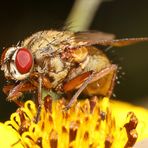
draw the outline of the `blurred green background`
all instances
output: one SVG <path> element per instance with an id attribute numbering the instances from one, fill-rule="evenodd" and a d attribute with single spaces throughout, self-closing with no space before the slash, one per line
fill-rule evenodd
<path id="1" fill-rule="evenodd" d="M 33 33 L 40 30 L 51 29 L 62 29 L 64 23 L 73 5 L 74 0 L 52 0 L 44 1 L 46 0 L 38 1 L 40 0 L 33 1 L 24 0 L 2 1 L 0 3 L 0 52 L 1 54 L 3 47 L 8 47 L 15 44 L 19 41 L 22 40 Z M 132 46 L 120 48 L 114 48 L 107 52 L 108 56 L 111 57 L 112 61 L 122 67 L 119 73 L 119 81 L 121 83 L 116 85 L 115 90 L 116 98 L 122 100 L 131 102 L 137 104 L 147 106 L 148 102 L 148 49 L 148 43 L 141 43 Z M 101 4 L 90 27 L 91 30 L 98 30 L 106 32 L 113 33 L 119 38 L 132 37 L 141 37 L 148 36 L 148 0 L 105 0 L 105 2 Z M 2 92 L 2 86 L 6 83 L 2 72 L 0 72 L 1 82 L 0 80 L 1 89 L 0 93 L 1 97 L 0 104 L 0 121 L 3 121 L 9 118 L 10 113 L 16 111 L 16 105 L 5 100 L 6 96 Z M 123 72 L 126 75 L 122 75 Z"/>

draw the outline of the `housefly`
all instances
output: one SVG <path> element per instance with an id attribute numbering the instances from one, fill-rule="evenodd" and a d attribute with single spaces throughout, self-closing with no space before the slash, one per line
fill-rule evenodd
<path id="1" fill-rule="evenodd" d="M 24 92 L 38 91 L 38 102 L 41 106 L 42 100 L 42 88 L 49 90 L 58 94 L 72 94 L 69 92 L 75 92 L 70 101 L 65 108 L 70 108 L 77 99 L 80 94 L 83 93 L 90 96 L 96 95 L 99 96 L 111 96 L 114 87 L 117 70 L 117 65 L 112 64 L 101 48 L 102 47 L 110 47 L 115 46 L 119 47 L 124 46 L 135 43 L 144 41 L 148 41 L 148 38 L 137 38 L 115 39 L 113 34 L 104 33 L 95 31 L 80 32 L 60 31 L 49 30 L 45 31 L 41 31 L 34 34 L 24 40 L 18 45 L 5 49 L 2 54 L 1 59 L 1 68 L 4 72 L 5 77 L 9 80 L 13 80 L 11 84 L 7 84 L 3 89 L 4 93 L 8 95 L 8 100 L 16 102 L 18 105 L 18 98 L 21 97 Z"/>

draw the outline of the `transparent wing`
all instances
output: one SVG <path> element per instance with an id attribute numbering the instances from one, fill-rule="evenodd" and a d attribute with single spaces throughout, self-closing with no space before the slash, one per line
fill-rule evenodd
<path id="1" fill-rule="evenodd" d="M 74 37 L 75 43 L 74 47 L 83 46 L 97 45 L 108 46 L 115 46 L 119 47 L 126 46 L 132 44 L 134 44 L 140 42 L 148 41 L 148 37 L 136 38 L 130 38 L 118 39 L 114 39 L 115 36 L 112 34 L 105 33 L 99 32 L 78 32 L 74 34 Z"/>

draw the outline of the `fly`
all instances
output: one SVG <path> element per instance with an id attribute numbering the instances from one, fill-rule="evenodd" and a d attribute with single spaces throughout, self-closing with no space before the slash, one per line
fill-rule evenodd
<path id="1" fill-rule="evenodd" d="M 117 70 L 117 65 L 111 63 L 111 62 L 102 50 L 102 49 L 96 46 L 112 47 L 113 46 L 119 47 L 128 45 L 144 41 L 148 41 L 148 38 L 137 38 L 115 39 L 113 34 L 104 33 L 100 32 L 80 32 L 60 31 L 48 30 L 46 31 L 41 31 L 34 34 L 23 41 L 18 45 L 5 49 L 2 54 L 1 59 L 1 68 L 4 72 L 5 77 L 9 80 L 13 80 L 14 83 L 5 85 L 3 89 L 4 93 L 8 95 L 8 100 L 13 101 L 20 105 L 21 105 L 17 98 L 20 98 L 24 92 L 29 92 L 36 91 L 38 94 L 38 102 L 40 106 L 42 103 L 42 88 L 46 89 L 50 91 L 66 95 L 71 93 L 69 92 L 75 92 L 70 101 L 65 108 L 69 109 L 77 100 L 78 96 L 82 93 L 86 95 L 93 96 L 95 95 L 100 96 L 106 96 L 110 97 L 113 91 Z"/>

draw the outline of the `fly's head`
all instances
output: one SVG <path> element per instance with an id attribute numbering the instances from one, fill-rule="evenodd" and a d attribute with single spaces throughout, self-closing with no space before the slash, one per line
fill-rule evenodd
<path id="1" fill-rule="evenodd" d="M 5 71 L 4 72 L 5 77 L 8 79 L 18 80 L 22 80 L 28 77 L 30 74 L 33 68 L 34 62 L 32 54 L 27 48 L 25 48 L 17 46 L 18 47 L 14 47 L 6 48 L 3 52 L 1 58 L 1 70 Z"/>

